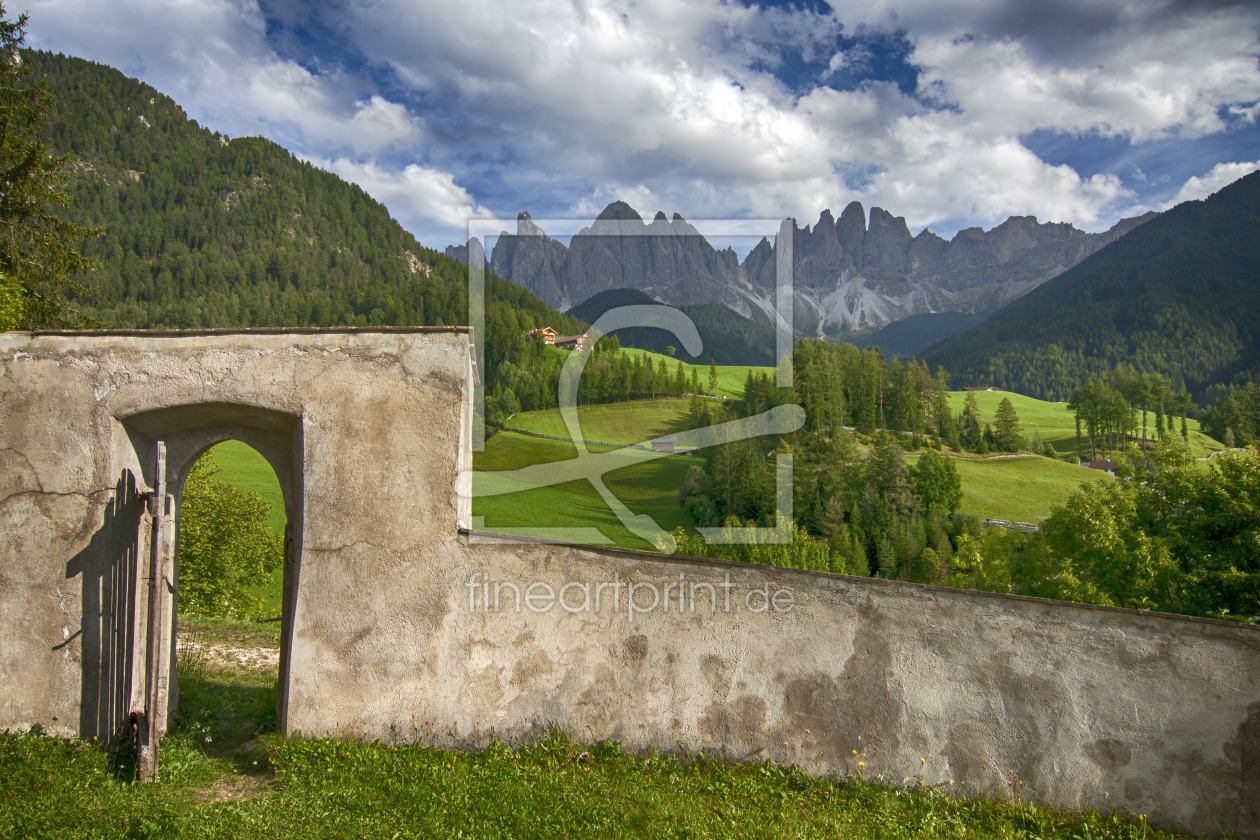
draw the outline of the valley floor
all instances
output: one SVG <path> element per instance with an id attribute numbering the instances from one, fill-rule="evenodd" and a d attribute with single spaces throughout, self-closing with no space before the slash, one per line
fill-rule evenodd
<path id="1" fill-rule="evenodd" d="M 1028 454 L 993 456 L 962 455 L 955 458 L 963 485 L 962 511 L 978 517 L 1035 523 L 1046 517 L 1083 482 L 1113 480 L 1108 474 L 1059 460 Z M 508 532 L 524 527 L 592 527 L 621 547 L 651 549 L 648 543 L 627 531 L 589 483 L 580 481 L 508 495 L 474 498 L 474 513 L 481 529 Z M 606 485 L 633 513 L 650 515 L 666 531 L 682 526 L 689 534 L 695 531 L 678 504 L 678 495 L 688 467 L 705 464 L 700 456 L 674 455 L 605 475 Z M 581 439 L 626 445 L 642 443 L 687 429 L 688 400 L 660 399 L 578 407 Z M 501 471 L 578 457 L 573 444 L 506 431 L 487 440 L 485 451 L 473 456 L 476 471 Z M 1003 395 L 1018 401 L 1017 409 L 1028 433 L 1034 427 L 1061 452 L 1075 451 L 1075 430 L 1072 416 L 1062 405 L 996 392 L 978 393 L 982 419 L 990 419 Z M 509 427 L 557 437 L 573 437 L 557 409 L 520 413 L 508 422 Z M 1191 443 L 1204 452 L 1215 451 L 1220 446 L 1194 429 Z M 609 452 L 608 447 L 591 446 L 591 452 Z M 960 410 L 964 395 L 954 394 Z M 918 457 L 911 452 L 906 458 L 913 463 Z"/>
<path id="2" fill-rule="evenodd" d="M 1060 460 L 1031 455 L 992 457 L 961 456 L 955 458 L 963 483 L 962 511 L 978 517 L 1037 523 L 1063 502 L 1084 481 L 1112 481 L 1109 475 Z M 578 480 L 513 494 L 475 497 L 473 507 L 476 528 L 511 533 L 538 528 L 587 529 L 585 542 L 598 539 L 623 547 L 651 550 L 655 546 L 626 529 L 589 481 Z M 704 467 L 704 458 L 693 455 L 673 455 L 613 471 L 603 476 L 606 486 L 633 514 L 649 516 L 666 532 L 680 527 L 692 534 L 694 529 L 678 503 L 678 493 L 690 466 Z M 578 407 L 581 440 L 628 445 L 678 433 L 687 428 L 687 399 L 657 399 Z M 1047 402 L 1005 392 L 975 392 L 982 420 L 991 420 L 1002 397 L 1011 398 L 1027 435 L 1035 430 L 1065 458 L 1074 459 L 1077 447 L 1074 418 L 1064 404 Z M 577 458 L 574 443 L 506 431 L 487 439 L 484 451 L 475 454 L 474 467 L 479 473 L 504 471 Z M 282 493 L 272 471 L 263 458 L 243 443 L 231 441 L 216 446 L 211 453 L 225 468 L 219 477 L 259 494 L 273 504 L 268 526 L 282 533 L 285 523 Z M 510 428 L 562 438 L 573 438 L 557 409 L 520 413 L 507 422 Z M 1191 449 L 1200 459 L 1221 448 L 1220 444 L 1203 434 L 1194 420 L 1188 422 Z M 719 382 L 734 395 L 748 369 L 719 367 Z M 271 583 L 258 589 L 270 610 L 278 615 L 281 583 L 279 572 Z M 961 411 L 966 394 L 953 391 L 951 400 L 954 411 Z M 590 453 L 609 452 L 610 446 L 588 446 Z M 1153 430 L 1156 417 L 1151 413 L 1147 426 Z M 474 480 L 475 493 L 483 477 Z"/>

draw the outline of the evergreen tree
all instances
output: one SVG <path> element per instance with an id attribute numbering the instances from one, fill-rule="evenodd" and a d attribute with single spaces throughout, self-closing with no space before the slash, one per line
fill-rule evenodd
<path id="1" fill-rule="evenodd" d="M 92 323 L 67 301 L 67 293 L 84 293 L 83 287 L 71 279 L 76 275 L 93 269 L 95 265 L 72 248 L 71 241 L 99 235 L 100 231 L 79 226 L 49 210 L 69 203 L 63 188 L 69 155 L 53 156 L 39 132 L 54 101 L 45 79 L 32 86 L 26 82 L 33 70 L 24 64 L 19 48 L 25 40 L 26 13 L 11 21 L 0 2 L 0 272 L 4 274 L 0 296 L 0 324 L 25 328 L 71 326 Z"/>
<path id="2" fill-rule="evenodd" d="M 957 468 L 952 459 L 929 450 L 921 456 L 917 465 L 910 470 L 914 484 L 914 491 L 924 509 L 930 511 L 936 509 L 949 513 L 955 513 L 961 504 L 962 494 L 961 481 Z"/>
<path id="3" fill-rule="evenodd" d="M 994 437 L 999 449 L 1006 452 L 1016 452 L 1023 448 L 1024 441 L 1021 433 L 1019 419 L 1013 404 L 1008 398 L 1003 397 L 998 406 L 996 413 L 996 426 L 994 430 Z"/>
<path id="4" fill-rule="evenodd" d="M 980 450 L 983 444 L 983 433 L 978 416 L 978 405 L 974 393 L 968 391 L 964 400 L 964 408 L 959 420 L 959 440 L 962 446 L 976 451 Z"/>

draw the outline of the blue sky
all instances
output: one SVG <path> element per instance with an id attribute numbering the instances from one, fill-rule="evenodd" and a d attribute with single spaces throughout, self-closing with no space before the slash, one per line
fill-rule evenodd
<path id="1" fill-rule="evenodd" d="M 517 2 L 222 0 L 34 0 L 30 5 L 30 44 L 111 64 L 171 95 L 203 124 L 233 136 L 261 134 L 367 189 L 428 246 L 460 241 L 469 218 L 512 218 L 522 209 L 539 218 L 590 218 L 612 199 L 625 199 L 647 217 L 659 210 L 692 218 L 797 218 L 804 224 L 855 199 L 905 217 L 915 232 L 926 226 L 946 236 L 967 225 L 990 227 L 1015 214 L 1100 230 L 1125 217 L 1207 194 L 1260 165 L 1260 9 L 1253 3 L 1111 0 L 879 0 L 750 4 L 731 0 L 521 0 Z"/>

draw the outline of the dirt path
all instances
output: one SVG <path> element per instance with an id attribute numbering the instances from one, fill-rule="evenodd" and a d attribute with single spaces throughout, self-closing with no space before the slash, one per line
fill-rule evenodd
<path id="1" fill-rule="evenodd" d="M 277 670 L 280 648 L 237 644 L 227 640 L 203 641 L 194 633 L 181 633 L 177 636 L 177 656 L 203 661 L 207 667 L 214 669 L 243 669 L 251 671 Z"/>

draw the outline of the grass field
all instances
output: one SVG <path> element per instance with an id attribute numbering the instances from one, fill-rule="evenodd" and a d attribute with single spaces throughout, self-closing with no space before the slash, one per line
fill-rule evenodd
<path id="1" fill-rule="evenodd" d="M 689 403 L 688 399 L 659 399 L 630 401 L 601 405 L 585 405 L 577 407 L 582 439 L 624 444 L 642 443 L 656 437 L 674 434 L 685 429 Z M 564 437 L 571 437 L 558 408 L 517 414 L 507 425 L 533 432 Z"/>
<path id="2" fill-rule="evenodd" d="M 49 738 L 36 733 L 0 732 L 0 837 L 27 838 L 346 838 L 471 838 L 537 840 L 560 838 L 783 838 L 787 837 L 904 838 L 1014 838 L 1067 840 L 1092 836 L 1125 840 L 1169 838 L 1135 819 L 1041 808 L 1019 800 L 1001 802 L 963 797 L 947 783 L 948 763 L 941 755 L 928 759 L 927 769 L 907 768 L 908 782 L 895 786 L 852 776 L 837 778 L 812 777 L 795 769 L 686 754 L 633 755 L 614 742 L 578 743 L 557 730 L 540 743 L 513 747 L 501 743 L 479 750 L 279 736 L 275 731 L 276 626 L 226 621 L 181 621 L 178 662 L 181 702 L 174 729 L 162 740 L 160 782 L 134 785 L 130 758 L 97 743 Z"/>
<path id="3" fill-rule="evenodd" d="M 987 459 L 955 459 L 963 485 L 962 511 L 983 518 L 997 518 L 1035 523 L 1047 517 L 1054 507 L 1061 506 L 1083 481 L 1113 480 L 1106 474 L 1048 458 L 1030 457 Z M 522 493 L 474 499 L 474 515 L 485 516 L 484 527 L 489 530 L 544 526 L 593 527 L 622 547 L 651 548 L 624 528 L 587 482 L 581 481 Z M 651 515 L 666 531 L 679 526 L 693 530 L 676 499 L 688 466 L 704 464 L 702 458 L 674 456 L 617 471 L 605 478 L 609 487 L 633 512 Z M 578 407 L 583 438 L 629 445 L 685 429 L 687 400 L 663 399 Z M 509 470 L 577 457 L 572 444 L 503 432 L 488 440 L 485 452 L 474 455 L 476 470 Z M 1046 439 L 1075 447 L 1073 418 L 1061 405 L 1010 394 L 1026 427 L 1037 425 Z M 537 433 L 569 436 L 558 409 L 519 413 L 510 424 Z M 984 418 L 991 418 L 1004 393 L 981 392 L 976 395 Z M 962 393 L 952 394 L 961 410 Z"/>
<path id="4" fill-rule="evenodd" d="M 230 440 L 216 445 L 207 453 L 224 468 L 215 478 L 231 483 L 239 490 L 256 493 L 272 505 L 265 524 L 271 531 L 283 534 L 287 521 L 281 488 L 275 472 L 263 456 L 243 442 Z"/>
<path id="5" fill-rule="evenodd" d="M 481 525 L 485 530 L 510 532 L 518 528 L 557 527 L 595 527 L 618 546 L 650 550 L 653 546 L 626 530 L 589 482 L 582 480 L 511 494 L 477 497 L 477 480 L 474 476 L 473 516 L 485 518 Z M 678 503 L 678 491 L 689 465 L 703 465 L 703 459 L 691 456 L 670 456 L 608 472 L 604 477 L 605 484 L 633 513 L 650 515 L 662 529 L 671 531 L 680 526 L 691 530 L 691 526 Z M 474 454 L 474 468 L 479 471 L 513 470 L 532 465 L 577 458 L 573 444 L 504 432 L 489 439 L 484 452 Z M 588 447 L 592 453 L 609 451 L 608 447 Z"/>
<path id="6" fill-rule="evenodd" d="M 718 366 L 717 396 L 725 396 L 731 399 L 742 399 L 744 386 L 749 370 L 764 372 L 773 376 L 775 368 L 771 367 L 747 366 Z M 623 346 L 622 351 L 630 358 L 648 359 L 655 366 L 659 366 L 660 360 L 665 359 L 671 377 L 675 373 L 679 360 L 662 354 Z M 684 370 L 689 379 L 693 368 L 697 371 L 702 388 L 707 390 L 709 369 L 708 364 L 694 365 L 683 362 Z M 547 351 L 549 355 L 562 361 L 566 361 L 572 351 L 549 347 Z"/>
<path id="7" fill-rule="evenodd" d="M 985 460 L 956 459 L 963 485 L 962 511 L 981 517 L 1036 522 L 1044 518 L 1084 481 L 1111 480 L 1104 474 L 1045 458 L 1023 457 Z M 473 513 L 487 531 L 545 527 L 594 527 L 620 547 L 647 549 L 653 547 L 627 530 L 589 484 L 583 480 L 513 494 L 474 498 Z M 676 500 L 688 466 L 703 465 L 702 457 L 672 456 L 618 470 L 605 476 L 605 483 L 633 513 L 650 515 L 664 530 L 693 529 Z M 583 438 L 630 445 L 684 430 L 689 403 L 683 399 L 661 399 L 578 407 Z M 982 419 L 991 420 L 1002 397 L 1010 397 L 1027 435 L 1034 428 L 1061 453 L 1076 453 L 1074 417 L 1063 405 L 1005 392 L 975 392 Z M 244 490 L 258 493 L 273 504 L 267 526 L 282 533 L 285 521 L 279 482 L 263 457 L 242 442 L 228 441 L 210 451 L 224 468 L 219 477 Z M 484 452 L 475 454 L 474 465 L 477 471 L 515 470 L 531 465 L 576 458 L 574 445 L 507 432 L 491 437 Z M 544 434 L 569 437 L 558 409 L 520 413 L 509 422 L 513 426 Z M 739 398 L 748 368 L 719 367 L 719 390 Z M 1199 458 L 1221 447 L 1190 422 L 1192 448 Z M 270 609 L 278 610 L 281 585 L 279 572 L 273 582 L 259 589 Z M 951 392 L 951 406 L 961 412 L 964 392 Z M 667 358 L 637 350 L 626 351 L 659 358 Z M 603 447 L 590 447 L 592 452 L 609 451 Z"/>
<path id="8" fill-rule="evenodd" d="M 962 512 L 983 518 L 995 518 L 1034 523 L 1048 516 L 1054 507 L 1062 506 L 1070 495 L 1085 481 L 1115 481 L 1112 477 L 1101 471 L 1086 468 L 1039 456 L 1023 456 L 1010 458 L 978 459 L 954 458 L 963 487 Z M 917 461 L 917 456 L 907 455 L 907 461 Z"/>
<path id="9" fill-rule="evenodd" d="M 773 376 L 775 371 L 774 367 L 717 366 L 718 378 L 717 396 L 724 396 L 734 399 L 742 399 L 744 386 L 749 370 L 763 372 Z M 624 352 L 631 356 L 647 357 L 654 366 L 659 365 L 659 360 L 664 359 L 667 363 L 670 374 L 675 372 L 678 362 L 675 358 L 647 351 L 623 347 Z M 684 370 L 689 378 L 693 368 L 697 371 L 703 388 L 708 389 L 708 365 L 695 366 L 683 363 Z"/>
<path id="10" fill-rule="evenodd" d="M 1065 403 L 1048 402 L 1010 392 L 996 391 L 974 392 L 981 421 L 991 421 L 995 419 L 998 405 L 1003 398 L 1009 398 L 1015 408 L 1026 436 L 1036 427 L 1044 440 L 1052 444 L 1058 453 L 1076 455 L 1077 446 L 1074 414 L 1067 409 Z M 1202 433 L 1197 420 L 1187 419 L 1187 427 L 1190 447 L 1194 455 L 1201 458 L 1221 449 L 1223 445 Z M 963 410 L 966 392 L 950 392 L 951 409 L 956 416 Z M 1148 436 L 1154 437 L 1155 412 L 1148 412 Z M 1085 454 L 1088 459 L 1088 437 L 1084 439 Z M 1179 435 L 1180 421 L 1178 417 L 1176 427 Z"/>

